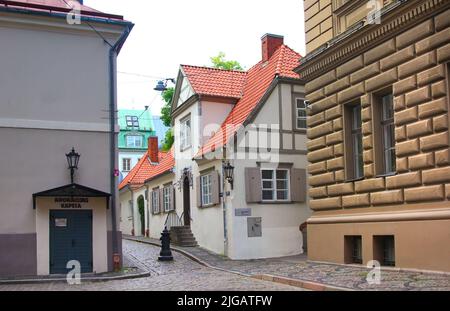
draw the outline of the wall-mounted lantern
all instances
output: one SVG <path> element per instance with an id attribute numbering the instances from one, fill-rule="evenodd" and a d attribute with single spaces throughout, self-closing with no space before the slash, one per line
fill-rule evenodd
<path id="1" fill-rule="evenodd" d="M 71 152 L 67 154 L 66 153 L 66 157 L 68 162 L 68 169 L 70 169 L 71 178 L 71 182 L 73 185 L 74 181 L 74 171 L 78 169 L 78 165 L 80 157 L 80 154 L 76 153 L 74 148 L 72 148 Z"/>
<path id="2" fill-rule="evenodd" d="M 223 166 L 224 173 L 224 177 L 228 182 L 231 186 L 232 191 L 233 190 L 234 174 L 234 166 L 231 165 L 230 162 L 225 162 Z"/>

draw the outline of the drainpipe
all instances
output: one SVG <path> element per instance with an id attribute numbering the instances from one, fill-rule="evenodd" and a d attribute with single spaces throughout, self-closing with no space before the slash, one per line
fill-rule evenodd
<path id="1" fill-rule="evenodd" d="M 226 190 L 226 182 L 224 176 L 224 163 L 222 160 L 222 172 L 221 176 L 222 192 L 222 201 L 223 217 L 224 237 L 224 255 L 228 257 L 228 237 L 227 218 L 227 210 L 226 199 L 227 195 Z"/>
<path id="2" fill-rule="evenodd" d="M 109 81 L 110 101 L 109 106 L 110 116 L 110 181 L 111 203 L 112 242 L 113 258 L 114 271 L 121 269 L 121 255 L 119 252 L 119 248 L 117 234 L 117 225 L 116 202 L 116 177 L 115 173 L 116 167 L 116 135 L 115 131 L 116 119 L 116 100 L 115 61 L 120 50 L 123 44 L 134 26 L 135 25 L 129 23 L 119 39 L 114 45 L 110 45 L 109 56 Z"/>

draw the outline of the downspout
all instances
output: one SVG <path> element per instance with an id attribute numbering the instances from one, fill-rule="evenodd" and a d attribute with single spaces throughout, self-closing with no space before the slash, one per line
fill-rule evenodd
<path id="1" fill-rule="evenodd" d="M 223 218 L 224 238 L 224 255 L 228 257 L 228 233 L 227 214 L 227 209 L 226 200 L 227 196 L 226 187 L 226 182 L 224 176 L 224 163 L 222 160 L 222 172 L 221 176 L 222 192 L 222 200 Z M 226 155 L 226 150 L 224 146 L 224 155 Z"/>
<path id="2" fill-rule="evenodd" d="M 110 116 L 110 181 L 111 203 L 112 242 L 113 262 L 115 272 L 121 268 L 122 257 L 119 253 L 119 249 L 117 233 L 116 194 L 116 176 L 115 172 L 116 168 L 116 135 L 115 131 L 116 119 L 116 95 L 115 66 L 115 62 L 121 47 L 130 33 L 134 25 L 133 24 L 129 24 L 124 31 L 116 43 L 110 47 L 109 54 L 109 81 L 110 101 L 109 106 Z"/>

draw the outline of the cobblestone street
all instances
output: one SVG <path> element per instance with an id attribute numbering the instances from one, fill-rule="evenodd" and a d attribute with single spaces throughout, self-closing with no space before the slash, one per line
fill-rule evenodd
<path id="1" fill-rule="evenodd" d="M 176 247 L 192 255 L 209 265 L 215 267 L 229 271 L 233 271 L 248 275 L 270 275 L 322 284 L 345 289 L 358 290 L 393 291 L 450 291 L 450 275 L 446 274 L 430 273 L 424 273 L 408 271 L 381 270 L 381 283 L 371 285 L 366 281 L 366 277 L 369 270 L 362 266 L 343 265 L 320 263 L 307 261 L 307 257 L 303 255 L 288 257 L 253 260 L 231 260 L 225 257 L 211 253 L 199 247 L 190 248 Z M 148 242 L 159 243 L 159 241 L 147 239 L 138 238 Z"/>
<path id="2" fill-rule="evenodd" d="M 124 240 L 123 245 L 124 256 L 128 256 L 130 260 L 125 261 L 129 266 L 131 262 L 137 263 L 142 268 L 151 272 L 151 276 L 143 278 L 102 282 L 88 282 L 72 286 L 65 283 L 28 284 L 18 285 L 0 285 L 0 291 L 50 291 L 54 290 L 63 291 L 149 291 L 210 291 L 217 290 L 230 291 L 234 290 L 253 291 L 271 291 L 302 290 L 296 287 L 270 282 L 257 280 L 227 272 L 218 271 L 201 265 L 176 252 L 173 252 L 175 260 L 169 263 L 161 262 L 156 261 L 159 255 L 159 248 L 150 245 Z"/>

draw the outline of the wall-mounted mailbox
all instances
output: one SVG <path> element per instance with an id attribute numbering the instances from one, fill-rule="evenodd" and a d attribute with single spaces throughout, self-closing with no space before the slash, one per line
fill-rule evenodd
<path id="1" fill-rule="evenodd" d="M 248 233 L 248 237 L 262 237 L 262 218 L 260 217 L 249 217 L 248 219 L 247 217 Z"/>

